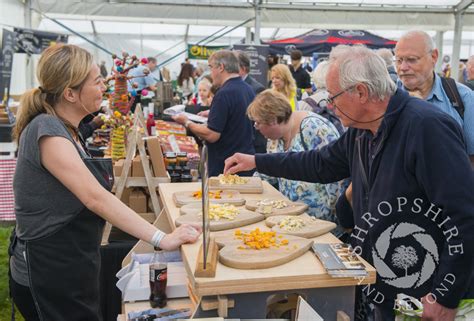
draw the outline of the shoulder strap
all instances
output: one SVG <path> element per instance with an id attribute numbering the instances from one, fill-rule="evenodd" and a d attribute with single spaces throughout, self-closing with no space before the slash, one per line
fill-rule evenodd
<path id="1" fill-rule="evenodd" d="M 313 112 L 316 112 L 316 114 L 319 107 L 318 101 L 317 103 L 313 98 L 309 97 L 308 97 L 303 100 L 303 101 L 308 104 L 312 108 Z"/>
<path id="2" fill-rule="evenodd" d="M 442 77 L 441 80 L 443 88 L 447 95 L 453 107 L 458 113 L 464 121 L 464 109 L 465 111 L 464 105 L 458 90 L 457 87 L 455 80 L 451 78 Z"/>
<path id="3" fill-rule="evenodd" d="M 309 115 L 302 119 L 299 130 L 300 139 L 304 149 L 304 151 L 308 151 L 308 146 L 304 138 L 303 131 L 303 122 L 307 119 L 312 117 L 314 116 Z"/>

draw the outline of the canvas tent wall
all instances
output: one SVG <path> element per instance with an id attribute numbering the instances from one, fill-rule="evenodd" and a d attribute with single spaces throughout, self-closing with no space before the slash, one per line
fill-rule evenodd
<path id="1" fill-rule="evenodd" d="M 0 0 L 0 25 L 5 28 L 22 27 L 69 34 L 69 42 L 85 47 L 98 57 L 97 61 L 108 59 L 107 55 L 53 23 L 39 12 L 51 18 L 57 19 L 88 38 L 97 42 L 114 52 L 124 50 L 144 56 L 160 54 L 161 61 L 184 49 L 187 43 L 193 43 L 223 26 L 235 26 L 252 17 L 260 17 L 249 22 L 211 45 L 230 45 L 238 42 L 243 38 L 251 42 L 250 34 L 258 29 L 263 40 L 270 41 L 276 38 L 285 38 L 294 36 L 316 28 L 325 29 L 335 28 L 356 30 L 367 28 L 379 35 L 383 35 L 395 39 L 405 30 L 420 29 L 429 31 L 430 35 L 439 39 L 438 45 L 445 43 L 446 53 L 450 53 L 461 44 L 461 57 L 474 53 L 474 7 L 471 0 L 327 0 L 323 2 L 311 0 L 208 0 L 204 1 L 186 0 L 64 0 L 60 1 L 44 0 Z M 36 65 L 36 56 L 28 60 L 23 55 L 15 55 L 14 67 L 15 73 L 13 81 L 14 92 L 19 93 L 30 87 L 34 78 L 34 71 L 29 67 Z M 464 31 L 453 36 L 453 30 L 460 30 L 455 16 L 462 16 L 461 26 Z M 183 55 L 176 60 L 175 66 L 184 59 Z M 163 52 L 172 47 L 171 51 Z"/>

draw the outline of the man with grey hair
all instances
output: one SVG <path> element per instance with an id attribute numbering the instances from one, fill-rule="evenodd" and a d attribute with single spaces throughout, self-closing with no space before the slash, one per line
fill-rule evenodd
<path id="1" fill-rule="evenodd" d="M 233 51 L 226 50 L 220 50 L 211 55 L 208 61 L 213 84 L 220 87 L 212 101 L 207 124 L 197 124 L 192 122 L 183 114 L 172 117 L 177 122 L 182 124 L 189 130 L 202 139 L 207 142 L 209 154 L 208 168 L 210 176 L 216 176 L 222 173 L 224 168 L 224 160 L 236 152 L 240 152 L 254 154 L 255 150 L 253 144 L 253 131 L 252 124 L 246 114 L 247 108 L 254 98 L 255 95 L 251 87 L 245 83 L 239 75 L 239 61 Z M 245 175 L 251 175 L 253 171 L 242 174 Z"/>
<path id="2" fill-rule="evenodd" d="M 316 92 L 312 95 L 306 98 L 299 102 L 298 110 L 302 110 L 311 111 L 322 116 L 330 121 L 336 128 L 341 136 L 345 131 L 345 129 L 342 125 L 338 117 L 334 116 L 334 111 L 328 108 L 327 103 L 328 93 L 326 89 L 326 80 L 325 80 L 329 65 L 328 61 L 321 61 L 317 66 L 313 72 L 312 77 L 313 82 L 316 86 Z"/>
<path id="3" fill-rule="evenodd" d="M 348 130 L 340 139 L 320 149 L 297 153 L 263 154 L 252 155 L 236 154 L 226 160 L 224 173 L 231 174 L 256 168 L 260 174 L 318 183 L 332 183 L 351 176 L 353 187 L 352 204 L 354 211 L 352 217 L 339 217 L 341 226 L 352 229 L 350 240 L 355 252 L 374 265 L 377 271 L 377 284 L 361 288 L 368 300 L 375 306 L 374 317 L 376 321 L 394 321 L 394 303 L 399 293 L 423 300 L 423 320 L 453 321 L 461 299 L 471 297 L 467 289 L 473 283 L 474 207 L 474 175 L 465 148 L 462 130 L 453 118 L 440 111 L 428 102 L 410 96 L 391 80 L 382 59 L 373 51 L 361 46 L 350 47 L 344 46 L 331 52 L 329 69 L 326 79 L 329 103 Z"/>
<path id="4" fill-rule="evenodd" d="M 466 65 L 467 76 L 466 85 L 473 90 L 474 90 L 474 55 L 471 55 L 468 59 Z"/>
<path id="5" fill-rule="evenodd" d="M 402 36 L 395 47 L 395 64 L 400 81 L 399 85 L 412 95 L 419 97 L 432 103 L 439 109 L 451 116 L 459 123 L 463 130 L 466 141 L 467 151 L 470 156 L 472 162 L 474 163 L 474 92 L 462 84 L 452 81 L 452 85 L 443 85 L 443 82 L 449 82 L 451 79 L 441 79 L 434 71 L 439 54 L 431 37 L 425 31 L 409 31 Z M 455 103 L 449 96 L 450 91 L 455 99 Z"/>
<path id="6" fill-rule="evenodd" d="M 387 67 L 387 69 L 392 80 L 397 84 L 398 78 L 393 62 L 394 57 L 393 54 L 391 50 L 386 48 L 383 48 L 376 50 L 376 52 L 384 61 Z"/>

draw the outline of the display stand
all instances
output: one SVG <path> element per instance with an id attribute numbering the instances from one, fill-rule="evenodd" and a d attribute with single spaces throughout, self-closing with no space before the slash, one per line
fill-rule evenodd
<path id="1" fill-rule="evenodd" d="M 161 177 L 153 177 L 150 169 L 149 162 L 146 152 L 143 138 L 148 136 L 141 107 L 138 103 L 133 118 L 133 125 L 130 130 L 128 137 L 126 156 L 122 172 L 116 183 L 115 195 L 119 199 L 121 199 L 125 187 L 141 187 L 146 186 L 148 188 L 152 203 L 152 209 L 156 219 L 161 211 L 156 190 L 159 184 L 169 182 L 169 178 Z M 132 161 L 135 157 L 137 148 L 138 148 L 139 153 L 144 172 L 145 177 L 128 177 L 131 167 Z M 105 245 L 108 244 L 112 226 L 109 222 L 106 222 L 103 233 L 101 245 Z"/>

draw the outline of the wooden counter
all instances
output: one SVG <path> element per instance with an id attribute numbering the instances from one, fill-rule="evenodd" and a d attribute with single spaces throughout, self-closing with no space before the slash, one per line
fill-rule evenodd
<path id="1" fill-rule="evenodd" d="M 212 278 L 194 278 L 194 272 L 198 253 L 202 240 L 202 239 L 194 244 L 183 245 L 181 249 L 184 262 L 194 294 L 201 297 L 215 295 L 262 292 L 298 289 L 307 289 L 351 286 L 375 283 L 376 273 L 374 268 L 364 261 L 369 275 L 363 279 L 351 278 L 333 278 L 329 276 L 313 252 L 309 251 L 300 257 L 286 264 L 271 268 L 258 270 L 245 270 L 230 268 L 218 263 L 216 277 Z M 174 230 L 174 221 L 180 214 L 174 202 L 172 197 L 175 192 L 197 190 L 201 187 L 200 183 L 170 183 L 159 185 L 159 193 L 168 219 Z M 246 200 L 282 197 L 281 193 L 266 182 L 263 182 L 264 188 L 263 194 L 241 194 Z M 330 233 L 313 239 L 317 243 L 336 243 L 340 241 Z M 248 228 L 265 227 L 264 221 L 247 226 Z M 223 232 L 212 232 L 212 234 Z"/>

